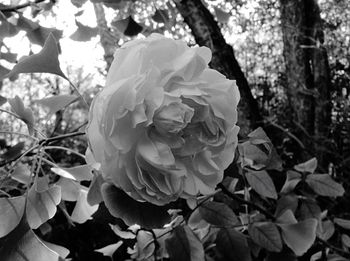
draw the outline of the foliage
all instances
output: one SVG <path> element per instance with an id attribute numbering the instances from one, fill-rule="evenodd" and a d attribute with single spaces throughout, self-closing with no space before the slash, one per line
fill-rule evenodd
<path id="1" fill-rule="evenodd" d="M 62 34 L 58 29 L 44 27 L 21 15 L 11 18 L 16 20 L 15 26 L 8 13 L 0 13 L 0 38 L 10 37 L 23 30 L 32 43 L 43 46 L 41 51 L 19 61 L 11 70 L 0 64 L 0 78 L 25 79 L 30 72 L 32 84 L 43 83 L 44 76 L 38 76 L 31 73 L 48 73 L 57 75 L 67 82 L 65 93 L 45 92 L 45 97 L 34 101 L 27 106 L 20 95 L 13 98 L 0 96 L 0 112 L 6 114 L 16 124 L 14 129 L 1 127 L 0 133 L 6 138 L 0 140 L 0 255 L 3 260 L 16 260 L 23 256 L 30 260 L 69 260 L 69 245 L 62 246 L 44 241 L 48 224 L 56 225 L 57 215 L 63 215 L 63 222 L 72 226 L 85 223 L 97 216 L 104 203 L 112 215 L 123 219 L 124 223 L 113 218 L 105 224 L 112 223 L 108 229 L 115 235 L 115 240 L 108 245 L 96 247 L 95 251 L 112 259 L 121 256 L 136 260 L 273 260 L 307 258 L 311 260 L 346 260 L 350 258 L 350 215 L 337 209 L 336 202 L 342 200 L 348 186 L 344 173 L 348 172 L 349 153 L 347 136 L 350 132 L 348 114 L 349 104 L 347 88 L 348 83 L 349 65 L 343 58 L 348 55 L 342 47 L 330 48 L 334 87 L 334 129 L 335 137 L 332 144 L 342 152 L 334 155 L 334 165 L 328 170 L 321 169 L 315 157 L 303 163 L 292 164 L 287 160 L 291 152 L 285 140 L 277 149 L 261 127 L 240 140 L 234 165 L 212 195 L 200 196 L 195 200 L 179 200 L 163 207 L 137 202 L 120 190 L 103 183 L 97 166 L 87 165 L 88 159 L 83 154 L 87 145 L 82 137 L 90 95 L 82 92 L 62 70 L 58 58 L 60 50 L 58 41 Z M 256 87 L 255 92 L 268 116 L 278 117 L 280 125 L 284 126 L 283 115 L 278 114 L 283 106 L 284 95 L 272 95 L 265 92 L 281 93 L 283 81 L 280 63 L 281 40 L 271 28 L 278 30 L 276 17 L 262 11 L 264 5 L 271 5 L 271 1 L 259 1 L 259 15 L 256 20 L 245 18 L 238 7 L 245 5 L 247 1 L 219 1 L 208 1 L 208 6 L 228 34 L 234 32 L 229 21 L 234 20 L 249 37 L 235 46 L 241 51 L 238 56 L 241 61 L 245 60 L 245 69 L 251 73 L 248 79 Z M 119 44 L 132 36 L 154 32 L 171 33 L 176 37 L 191 37 L 188 32 L 183 32 L 183 26 L 171 2 L 160 2 L 148 8 L 146 1 L 90 1 L 95 3 L 102 3 L 118 11 L 110 24 L 114 37 L 118 37 Z M 335 18 L 338 12 L 324 2 L 326 29 L 337 38 L 341 37 L 341 27 L 348 28 L 342 21 L 338 23 Z M 89 27 L 76 21 L 77 31 L 70 37 L 77 41 L 88 41 L 97 34 L 97 28 Z M 266 45 L 253 37 L 261 28 L 274 34 Z M 44 5 L 34 4 L 30 6 L 33 13 L 48 12 L 53 5 L 52 1 Z M 17 56 L 9 52 L 1 52 L 1 60 L 6 60 L 10 64 L 16 62 Z M 80 8 L 88 1 L 72 0 L 73 4 Z M 71 117 L 73 122 L 69 128 L 63 128 Z M 57 78 L 46 78 L 52 84 Z M 331 46 L 335 43 L 328 40 L 327 45 Z M 334 8 L 341 6 L 340 0 Z M 245 47 L 250 53 L 242 52 Z M 294 139 L 290 134 L 286 139 Z M 4 122 L 3 127 L 11 125 Z"/>

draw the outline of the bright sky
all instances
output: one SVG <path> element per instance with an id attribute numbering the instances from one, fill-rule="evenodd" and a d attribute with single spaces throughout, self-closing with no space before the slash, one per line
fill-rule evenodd
<path id="1" fill-rule="evenodd" d="M 84 72 L 91 73 L 97 72 L 97 68 L 104 68 L 105 64 L 103 57 L 103 50 L 99 43 L 99 37 L 94 37 L 91 41 L 85 42 L 79 42 L 71 40 L 69 36 L 73 34 L 77 28 L 75 24 L 75 18 L 74 14 L 80 10 L 72 5 L 70 0 L 61 0 L 53 7 L 53 11 L 56 15 L 55 17 L 51 15 L 38 15 L 38 20 L 41 26 L 55 28 L 63 30 L 63 36 L 60 40 L 62 53 L 60 56 L 61 67 L 64 72 L 68 66 L 75 68 L 84 68 Z M 11 48 L 12 52 L 17 53 L 19 57 L 24 56 L 29 54 L 29 41 L 25 36 L 25 32 L 20 32 L 17 36 L 5 39 L 5 44 Z M 85 25 L 92 27 L 96 27 L 96 19 L 93 7 L 89 0 L 83 7 L 84 13 L 78 17 L 78 21 Z M 32 49 L 35 53 L 41 51 L 41 46 L 33 45 Z M 30 18 L 30 11 L 28 7 L 24 14 L 26 17 Z M 101 83 L 100 78 L 97 83 Z"/>

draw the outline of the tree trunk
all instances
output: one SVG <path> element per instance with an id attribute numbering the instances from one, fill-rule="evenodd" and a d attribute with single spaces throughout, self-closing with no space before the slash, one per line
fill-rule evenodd
<path id="1" fill-rule="evenodd" d="M 246 135 L 251 130 L 263 124 L 263 120 L 256 101 L 252 95 L 249 85 L 235 57 L 232 46 L 228 45 L 225 40 L 216 21 L 215 21 L 213 16 L 200 0 L 184 0 L 176 2 L 176 5 L 185 22 L 190 28 L 195 39 L 198 45 L 209 47 L 213 54 L 210 66 L 223 74 L 230 79 L 235 79 L 239 88 L 241 95 L 241 100 L 239 106 L 239 125 L 241 129 L 241 134 Z"/>
<path id="2" fill-rule="evenodd" d="M 295 133 L 308 149 L 312 153 L 317 153 L 321 161 L 323 161 L 322 147 L 324 138 L 328 136 L 331 117 L 330 96 L 330 74 L 326 50 L 322 45 L 323 41 L 322 22 L 320 16 L 320 11 L 316 0 L 280 0 L 281 22 L 284 46 L 284 55 L 286 67 L 287 87 L 287 92 L 290 110 L 288 116 L 291 122 L 291 126 L 297 126 Z M 306 160 L 306 154 L 301 153 L 301 160 Z"/>

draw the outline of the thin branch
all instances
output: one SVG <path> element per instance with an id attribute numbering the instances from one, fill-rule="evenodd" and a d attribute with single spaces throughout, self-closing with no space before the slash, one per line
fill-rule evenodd
<path id="1" fill-rule="evenodd" d="M 349 258 L 350 258 L 350 254 L 349 252 L 335 246 L 334 246 L 328 242 L 318 237 L 317 236 L 316 241 L 317 241 L 323 245 L 329 248 L 335 252 L 339 254 L 344 257 Z"/>
<path id="2" fill-rule="evenodd" d="M 39 143 L 41 145 L 46 145 L 52 142 L 61 140 L 63 139 L 72 137 L 85 135 L 85 132 L 72 132 L 74 133 L 70 133 L 49 138 L 41 140 Z"/>
<path id="3" fill-rule="evenodd" d="M 20 9 L 25 8 L 32 5 L 32 4 L 36 4 L 46 1 L 44 0 L 36 0 L 32 2 L 29 2 L 15 6 L 8 6 L 0 8 L 0 11 L 4 13 L 9 12 L 16 12 Z"/>
<path id="4" fill-rule="evenodd" d="M 257 205 L 254 203 L 246 200 L 230 192 L 222 183 L 218 184 L 218 188 L 220 188 L 224 194 L 225 194 L 234 200 L 246 205 L 247 205 L 254 209 L 259 211 L 272 220 L 276 220 L 275 216 L 263 208 L 258 205 Z"/>

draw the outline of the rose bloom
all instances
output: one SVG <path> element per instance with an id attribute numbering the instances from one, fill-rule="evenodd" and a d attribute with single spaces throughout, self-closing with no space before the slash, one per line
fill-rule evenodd
<path id="1" fill-rule="evenodd" d="M 193 198 L 200 194 L 206 195 L 214 192 L 215 187 L 223 178 L 223 172 L 233 160 L 239 128 L 235 125 L 237 121 L 237 106 L 240 96 L 235 81 L 229 80 L 223 75 L 216 71 L 208 68 L 208 64 L 211 59 L 211 51 L 205 47 L 188 47 L 185 42 L 166 38 L 158 34 L 152 34 L 149 38 L 130 41 L 117 50 L 106 80 L 106 86 L 93 100 L 89 114 L 89 123 L 86 131 L 89 143 L 89 148 L 95 161 L 99 164 L 105 181 L 113 184 L 124 191 L 136 201 L 145 201 L 158 205 L 163 205 L 180 198 Z"/>

